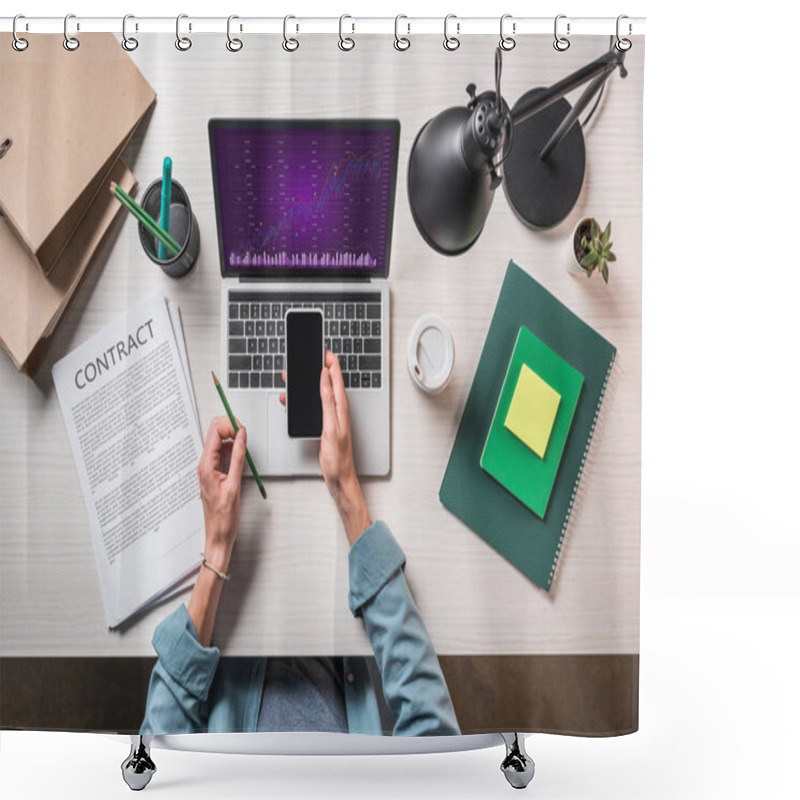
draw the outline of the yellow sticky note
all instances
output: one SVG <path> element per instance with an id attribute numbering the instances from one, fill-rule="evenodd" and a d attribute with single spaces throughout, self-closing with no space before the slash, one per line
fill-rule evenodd
<path id="1" fill-rule="evenodd" d="M 521 368 L 510 406 L 504 423 L 505 427 L 541 458 L 544 458 L 561 397 L 558 393 L 528 366 L 523 364 Z"/>

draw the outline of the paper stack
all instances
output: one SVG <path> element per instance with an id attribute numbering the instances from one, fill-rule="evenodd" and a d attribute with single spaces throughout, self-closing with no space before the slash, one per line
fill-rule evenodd
<path id="1" fill-rule="evenodd" d="M 53 377 L 85 500 L 107 625 L 112 628 L 171 592 L 184 587 L 200 564 L 204 541 L 204 522 L 197 471 L 203 443 L 177 305 L 156 294 L 53 365 Z"/>

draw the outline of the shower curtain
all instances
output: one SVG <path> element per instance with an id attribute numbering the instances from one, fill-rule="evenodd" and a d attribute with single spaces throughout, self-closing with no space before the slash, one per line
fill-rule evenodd
<path id="1" fill-rule="evenodd" d="M 2 137 L 11 141 L 0 161 L 3 259 L 0 502 L 2 565 L 0 725 L 7 728 L 164 733 L 271 730 L 410 735 L 461 735 L 508 731 L 618 736 L 638 729 L 641 364 L 643 36 L 620 58 L 609 36 L 578 36 L 561 52 L 546 35 L 526 36 L 498 51 L 498 36 L 475 35 L 444 48 L 442 37 L 357 35 L 269 36 L 194 35 L 188 47 L 167 34 L 142 36 L 128 53 L 111 34 L 82 34 L 71 51 L 58 35 L 32 35 L 25 51 L 0 37 L 3 84 Z M 257 298 L 271 280 L 286 292 L 342 282 L 341 296 L 305 298 L 323 317 L 322 437 L 303 442 L 311 474 L 300 475 L 274 457 L 286 432 L 280 394 L 285 391 L 287 302 Z M 159 266 L 158 239 L 107 191 L 110 177 L 162 224 L 159 189 L 149 207 L 142 200 L 149 184 L 162 180 L 165 156 L 171 159 L 173 221 L 178 270 Z M 610 52 L 609 68 L 523 120 L 513 110 Z M 50 147 L 81 163 L 85 179 L 59 217 L 37 199 L 61 195 L 67 169 L 47 157 Z M 173 362 L 152 379 L 148 329 L 131 323 L 157 306 Z M 187 568 L 148 588 L 139 604 L 110 617 L 109 607 L 185 549 Z M 358 393 L 386 396 L 386 427 L 372 438 Z M 264 500 L 216 388 L 212 370 L 241 425 L 266 494 Z M 541 151 L 589 84 L 596 89 L 546 158 Z M 68 68 L 87 78 L 59 98 L 49 78 Z M 90 111 L 100 126 L 73 140 L 76 116 Z M 348 292 L 376 279 L 386 301 Z M 180 425 L 191 431 L 181 451 L 164 444 Z M 363 468 L 381 445 L 380 467 Z M 80 397 L 104 397 L 76 412 Z M 498 77 L 505 106 L 493 106 Z M 238 279 L 237 298 L 221 294 Z M 56 220 L 43 234 L 40 218 Z"/>

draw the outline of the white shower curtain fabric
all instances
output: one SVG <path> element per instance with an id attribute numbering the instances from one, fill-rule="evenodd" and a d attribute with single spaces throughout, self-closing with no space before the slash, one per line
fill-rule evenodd
<path id="1" fill-rule="evenodd" d="M 382 735 L 449 735 L 512 731 L 618 736 L 638 729 L 642 230 L 642 107 L 645 41 L 637 39 L 547 160 L 540 150 L 587 84 L 525 121 L 494 131 L 514 153 L 491 175 L 488 158 L 469 151 L 477 107 L 494 97 L 497 36 L 468 36 L 450 53 L 437 36 L 417 35 L 403 52 L 387 36 L 360 35 L 346 52 L 335 35 L 307 36 L 289 53 L 278 36 L 248 36 L 238 53 L 225 48 L 225 35 L 196 35 L 187 51 L 176 49 L 174 35 L 142 35 L 131 60 L 157 97 L 120 152 L 137 183 L 134 199 L 161 176 L 165 157 L 194 214 L 198 250 L 175 278 L 144 251 L 139 226 L 127 210 L 115 217 L 62 318 L 25 376 L 2 357 L 2 721 L 3 727 L 157 733 L 321 730 Z M 156 294 L 175 304 L 201 436 L 195 461 L 225 411 L 210 373 L 213 369 L 241 423 L 266 491 L 265 501 L 245 461 L 238 491 L 240 515 L 228 563 L 212 561 L 207 524 L 196 535 L 210 567 L 195 567 L 184 584 L 109 630 L 100 589 L 93 511 L 79 478 L 80 453 L 69 442 L 66 409 L 53 388 L 53 366 Z M 255 295 L 270 286 L 309 292 L 305 310 L 319 308 L 329 360 L 321 407 L 335 396 L 342 442 L 351 434 L 365 516 L 354 536 L 317 441 L 290 441 L 279 393 L 285 392 L 287 298 L 262 303 Z M 575 36 L 568 51 L 555 51 L 551 36 L 523 36 L 502 58 L 501 92 L 509 108 L 610 52 L 609 37 Z M 84 34 L 75 53 L 37 35 L 22 54 L 0 39 L 1 68 L 22 60 L 31 73 L 17 87 L 36 99 L 29 111 L 51 120 L 42 142 L 58 139 L 79 107 L 65 108 L 34 79 L 46 67 L 101 58 L 101 34 Z M 137 404 L 118 398 L 124 417 L 100 446 L 123 473 L 144 453 Z M 361 469 L 372 442 L 360 394 L 381 392 L 387 400 L 386 469 Z M 452 367 L 439 393 L 426 392 L 409 369 L 409 351 L 429 373 L 440 361 L 450 335 Z M 215 508 L 202 472 L 192 466 L 192 487 L 183 501 L 208 521 Z M 310 475 L 295 477 L 272 461 L 281 444 L 303 449 Z M 166 475 L 130 502 L 141 512 L 170 496 Z M 427 314 L 443 323 L 432 339 L 409 340 L 416 322 Z M 99 112 L 109 125 L 129 100 L 124 94 Z M 140 571 L 167 555 L 156 544 L 136 561 Z M 531 206 L 556 216 L 543 227 L 530 220 Z M 30 165 L 38 156 L 22 139 L 12 145 Z M 91 142 L 73 141 L 74 158 L 90 158 Z M 341 299 L 318 296 L 332 281 L 343 285 Z M 89 105 L 102 90 L 89 84 L 76 89 Z M 22 241 L 8 214 L 3 242 Z M 164 412 L 157 440 L 176 423 Z M 239 301 L 221 294 L 238 279 Z M 107 60 L 108 81 L 120 64 Z M 19 305 L 34 301 L 19 288 Z M 226 352 L 232 337 L 243 351 Z M 477 86 L 477 106 L 465 89 Z"/>

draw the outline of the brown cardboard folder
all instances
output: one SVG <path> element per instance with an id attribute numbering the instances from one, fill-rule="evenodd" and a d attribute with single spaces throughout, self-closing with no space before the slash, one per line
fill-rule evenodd
<path id="1" fill-rule="evenodd" d="M 73 52 L 65 50 L 61 34 L 37 34 L 23 53 L 11 48 L 11 34 L 0 34 L 0 141 L 11 143 L 0 160 L 0 210 L 24 248 L 46 273 L 55 266 L 108 173 L 156 95 L 113 33 L 82 34 L 80 48 Z"/>
<path id="2" fill-rule="evenodd" d="M 115 180 L 127 191 L 132 191 L 137 182 L 120 155 L 156 95 L 113 34 L 82 34 L 80 48 L 72 53 L 63 48 L 63 35 L 37 34 L 23 53 L 11 48 L 11 34 L 0 34 L 0 142 L 5 144 L 0 170 L 0 341 L 18 369 L 34 374 L 51 337 L 114 222 L 122 213 L 122 208 L 106 189 L 109 180 Z"/>
<path id="3" fill-rule="evenodd" d="M 95 196 L 80 224 L 54 268 L 46 276 L 11 231 L 5 220 L 0 219 L 0 253 L 3 257 L 0 272 L 0 341 L 18 369 L 34 375 L 51 336 L 70 304 L 99 247 L 111 229 L 114 221 L 125 212 L 123 208 L 108 191 L 100 191 Z M 135 189 L 136 179 L 120 159 L 108 175 L 108 179 L 114 180 L 129 193 Z"/>

